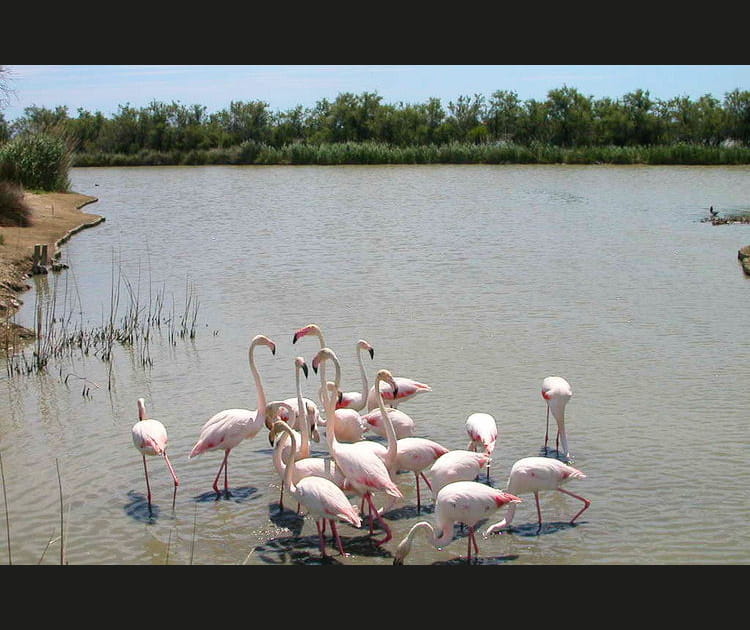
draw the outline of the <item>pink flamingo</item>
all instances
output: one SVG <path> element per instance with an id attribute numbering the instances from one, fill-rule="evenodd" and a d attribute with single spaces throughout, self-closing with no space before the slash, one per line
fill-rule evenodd
<path id="1" fill-rule="evenodd" d="M 571 496 L 583 502 L 585 506 L 570 519 L 570 525 L 590 506 L 590 500 L 575 494 L 561 487 L 572 479 L 583 479 L 587 476 L 581 471 L 556 459 L 544 457 L 527 457 L 517 461 L 512 465 L 506 491 L 516 494 L 533 493 L 535 497 L 538 517 L 539 530 L 541 530 L 542 520 L 539 497 L 540 491 L 555 490 Z M 491 526 L 486 530 L 485 535 L 489 535 L 510 526 L 515 513 L 515 506 L 511 504 L 504 520 Z"/>
<path id="2" fill-rule="evenodd" d="M 173 478 L 175 493 L 179 483 L 178 479 L 167 455 L 166 448 L 168 439 L 166 429 L 162 423 L 155 419 L 149 419 L 146 412 L 144 399 L 140 397 L 137 401 L 138 415 L 139 419 L 132 428 L 132 437 L 135 447 L 142 455 L 147 488 L 147 499 L 150 510 L 152 498 L 149 481 L 146 459 L 146 455 L 153 456 L 163 456 Z"/>
<path id="3" fill-rule="evenodd" d="M 336 519 L 341 519 L 358 528 L 362 525 L 356 507 L 351 504 L 342 490 L 330 480 L 323 477 L 311 476 L 304 477 L 295 482 L 293 473 L 295 457 L 290 457 L 290 464 L 286 465 L 283 484 L 296 500 L 306 508 L 309 514 L 315 518 L 319 537 L 321 554 L 326 558 L 325 527 L 325 521 L 329 522 L 340 555 L 346 556 L 336 525 Z M 273 435 L 280 431 L 285 432 L 291 442 L 292 454 L 297 450 L 296 437 L 286 422 L 279 420 L 274 423 L 271 430 Z"/>
<path id="4" fill-rule="evenodd" d="M 204 452 L 219 449 L 225 450 L 223 459 L 213 483 L 213 489 L 219 496 L 218 481 L 223 469 L 224 473 L 224 490 L 228 495 L 228 457 L 231 450 L 244 440 L 254 437 L 265 424 L 265 416 L 266 398 L 261 378 L 254 361 L 254 350 L 259 345 L 265 345 L 271 349 L 271 353 L 275 355 L 276 343 L 264 335 L 256 335 L 252 340 L 248 351 L 249 363 L 257 391 L 257 402 L 258 406 L 256 410 L 239 409 L 233 408 L 220 411 L 206 421 L 200 432 L 199 438 L 189 454 L 189 458 L 195 457 Z"/>
<path id="5" fill-rule="evenodd" d="M 367 351 L 372 359 L 374 359 L 374 348 L 365 339 L 358 339 L 356 346 L 356 350 L 362 384 L 362 391 L 351 391 L 343 392 L 337 403 L 336 408 L 349 409 L 359 412 L 365 408 L 368 389 L 368 380 L 362 357 L 362 350 Z"/>
<path id="6" fill-rule="evenodd" d="M 570 458 L 565 425 L 565 408 L 573 393 L 570 385 L 568 381 L 561 377 L 555 376 L 550 376 L 543 379 L 541 393 L 547 404 L 547 427 L 545 435 L 545 452 L 547 448 L 549 429 L 549 416 L 550 410 L 557 423 L 556 451 L 560 443 L 562 443 L 563 451 L 566 458 Z"/>
<path id="7" fill-rule="evenodd" d="M 336 438 L 341 442 L 358 442 L 362 440 L 367 426 L 359 412 L 353 409 L 337 407 L 334 411 L 336 418 L 335 426 Z M 311 363 L 314 373 L 319 371 L 323 387 L 327 381 L 325 370 L 325 361 L 329 360 L 334 364 L 335 372 L 334 380 L 336 387 L 340 388 L 341 369 L 339 361 L 335 353 L 329 347 L 322 347 L 313 358 Z"/>
<path id="8" fill-rule="evenodd" d="M 485 413 L 471 413 L 466 420 L 465 426 L 469 439 L 467 450 L 476 452 L 482 450 L 489 458 L 493 454 L 498 436 L 498 431 L 495 419 L 492 415 Z M 487 469 L 487 478 L 489 481 L 490 467 L 488 462 Z"/>
<path id="9" fill-rule="evenodd" d="M 449 483 L 457 481 L 471 481 L 476 479 L 483 468 L 487 468 L 492 459 L 485 453 L 459 449 L 454 449 L 440 456 L 432 465 L 427 473 L 432 483 L 433 497 L 441 488 Z"/>
<path id="10" fill-rule="evenodd" d="M 396 435 L 389 411 L 385 406 L 383 398 L 382 388 L 377 387 L 378 410 L 376 410 L 380 415 L 380 421 L 386 430 L 389 446 L 384 460 L 389 471 L 393 475 L 400 471 L 409 471 L 414 473 L 417 493 L 417 512 L 421 511 L 420 476 L 428 486 L 432 491 L 431 481 L 424 475 L 424 470 L 431 466 L 441 456 L 450 450 L 435 441 L 426 438 L 409 436 L 399 439 Z M 387 380 L 390 373 L 386 370 L 379 370 L 376 380 L 378 386 L 381 380 Z M 392 451 L 395 444 L 395 457 Z"/>
<path id="11" fill-rule="evenodd" d="M 275 402 L 266 404 L 265 425 L 270 430 L 276 419 L 281 419 L 288 423 L 288 419 L 296 416 L 298 409 L 307 409 L 303 401 L 300 373 L 304 373 L 307 377 L 307 365 L 302 356 L 295 357 L 296 399 L 296 405 L 293 407 L 289 400 Z M 284 475 L 284 466 L 290 462 L 291 448 L 285 432 L 274 446 L 274 436 L 269 432 L 269 441 L 274 447 L 273 458 L 274 464 L 282 480 Z M 309 458 L 311 453 L 310 442 L 310 433 L 314 428 L 309 421 L 310 414 L 305 413 L 305 418 L 300 424 L 309 430 L 302 429 L 298 432 L 290 427 L 298 441 L 299 447 L 294 454 L 296 459 Z M 280 493 L 279 504 L 283 511 L 283 496 L 284 486 L 282 482 Z"/>
<path id="12" fill-rule="evenodd" d="M 385 407 L 386 414 L 393 426 L 397 438 L 399 439 L 411 436 L 415 433 L 415 427 L 414 420 L 407 414 L 400 410 L 392 407 Z M 379 408 L 376 408 L 361 416 L 361 420 L 365 423 L 365 427 L 380 437 L 387 437 L 383 413 Z"/>
<path id="13" fill-rule="evenodd" d="M 389 402 L 391 407 L 397 408 L 400 403 L 411 399 L 420 394 L 432 391 L 432 388 L 428 385 L 412 379 L 403 377 L 393 377 L 396 386 L 392 386 L 387 383 L 381 385 L 383 389 L 382 394 L 385 400 Z M 367 400 L 367 408 L 369 412 L 375 409 L 378 405 L 375 386 L 369 389 Z"/>
<path id="14" fill-rule="evenodd" d="M 362 351 L 365 350 L 370 354 L 371 359 L 374 358 L 374 350 L 370 343 L 365 340 L 359 339 L 355 347 L 360 371 L 360 375 L 362 382 L 362 388 L 361 392 L 349 391 L 351 392 L 342 392 L 336 404 L 336 408 L 346 408 L 361 411 L 365 406 L 368 389 L 368 381 L 365 367 L 362 358 Z M 294 344 L 301 338 L 308 335 L 312 335 L 318 338 L 321 350 L 326 347 L 325 338 L 319 325 L 313 323 L 305 326 L 294 332 L 293 339 Z"/>
<path id="15" fill-rule="evenodd" d="M 396 499 L 402 499 L 403 495 L 392 479 L 382 457 L 366 445 L 367 441 L 352 443 L 343 443 L 338 441 L 335 435 L 336 416 L 334 412 L 338 389 L 334 382 L 328 381 L 325 388 L 321 388 L 321 398 L 328 422 L 326 435 L 330 452 L 338 467 L 346 478 L 349 487 L 367 502 L 370 512 L 381 524 L 386 533 L 384 538 L 375 542 L 379 546 L 392 539 L 392 531 L 375 506 L 372 497 L 373 492 L 381 491 Z M 390 374 L 385 371 L 378 372 L 378 378 L 391 379 Z"/>
<path id="16" fill-rule="evenodd" d="M 495 511 L 509 504 L 513 505 L 521 501 L 517 496 L 491 487 L 485 484 L 473 481 L 457 481 L 445 485 L 437 494 L 435 501 L 435 517 L 437 528 L 427 521 L 421 521 L 412 526 L 407 535 L 399 544 L 394 555 L 393 565 L 401 565 L 411 550 L 412 540 L 418 531 L 425 530 L 429 536 L 429 542 L 439 550 L 454 539 L 454 523 L 465 525 L 469 528 L 467 556 L 467 563 L 471 562 L 472 546 L 476 555 L 479 551 L 475 536 L 475 529 L 478 522 L 486 518 Z"/>

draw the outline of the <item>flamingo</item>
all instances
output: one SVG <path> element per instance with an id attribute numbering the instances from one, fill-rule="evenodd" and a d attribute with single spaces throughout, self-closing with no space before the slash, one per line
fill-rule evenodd
<path id="1" fill-rule="evenodd" d="M 545 442 L 544 447 L 546 453 L 549 434 L 549 416 L 550 410 L 557 423 L 556 449 L 559 453 L 558 446 L 561 441 L 565 458 L 570 458 L 565 425 L 565 408 L 573 393 L 570 385 L 568 381 L 561 377 L 555 376 L 550 376 L 543 379 L 541 393 L 547 404 L 547 427 L 545 435 Z"/>
<path id="2" fill-rule="evenodd" d="M 290 418 L 296 417 L 297 409 L 304 409 L 308 411 L 303 401 L 300 373 L 307 375 L 307 366 L 303 357 L 299 356 L 295 358 L 296 398 L 296 405 L 293 407 L 289 400 L 275 401 L 273 407 L 270 403 L 266 405 L 265 424 L 269 431 L 277 418 L 286 421 Z M 300 445 L 295 452 L 295 459 L 309 458 L 311 453 L 310 442 L 310 433 L 309 414 L 305 412 L 305 418 L 300 424 L 309 430 L 302 429 L 298 432 L 290 428 L 294 433 Z M 291 448 L 284 432 L 281 439 L 274 446 L 273 460 L 282 481 L 284 473 L 284 466 L 290 461 L 291 453 Z M 282 482 L 279 501 L 280 507 L 283 511 L 283 496 L 284 486 Z M 275 436 L 269 432 L 269 442 L 273 445 Z"/>
<path id="3" fill-rule="evenodd" d="M 229 495 L 228 484 L 228 457 L 231 450 L 244 440 L 254 437 L 265 424 L 265 416 L 266 398 L 260 374 L 255 364 L 254 357 L 255 348 L 259 345 L 264 345 L 270 348 L 272 355 L 276 353 L 276 344 L 271 339 L 264 335 L 256 335 L 252 340 L 248 350 L 249 364 L 254 379 L 257 392 L 257 410 L 231 408 L 220 411 L 207 420 L 200 432 L 199 438 L 189 454 L 190 459 L 199 455 L 204 452 L 219 449 L 225 450 L 223 459 L 213 483 L 213 489 L 219 496 L 218 480 L 223 469 L 225 494 Z"/>
<path id="4" fill-rule="evenodd" d="M 387 384 L 383 384 L 383 397 L 388 400 L 392 408 L 397 408 L 400 403 L 413 398 L 419 394 L 432 391 L 432 387 L 426 384 L 409 378 L 401 377 L 393 377 L 396 385 L 396 389 Z M 374 386 L 369 389 L 367 400 L 367 408 L 370 412 L 378 406 L 376 391 Z M 394 391 L 396 391 L 396 395 L 394 397 Z"/>
<path id="5" fill-rule="evenodd" d="M 334 411 L 336 418 L 335 427 L 337 439 L 341 442 L 358 442 L 364 439 L 363 435 L 367 426 L 359 412 L 353 409 L 337 407 Z M 338 390 L 340 386 L 341 369 L 339 361 L 335 353 L 330 348 L 322 347 L 313 358 L 311 364 L 314 372 L 320 371 L 321 385 L 325 385 L 327 381 L 325 373 L 325 361 L 330 360 L 335 366 L 335 376 L 334 381 Z"/>
<path id="6" fill-rule="evenodd" d="M 320 393 L 328 423 L 326 435 L 330 453 L 345 477 L 350 488 L 367 502 L 370 512 L 378 520 L 385 531 L 384 538 L 374 543 L 379 546 L 392 539 L 392 531 L 375 506 L 372 497 L 372 492 L 381 491 L 396 499 L 402 499 L 403 495 L 392 479 L 383 458 L 367 445 L 367 441 L 352 443 L 339 442 L 336 437 L 335 426 L 336 422 L 335 405 L 338 389 L 334 382 L 328 381 L 325 388 L 321 387 Z M 380 371 L 377 378 L 393 378 L 389 375 L 382 375 Z M 395 383 L 391 383 L 396 391 Z"/>
<path id="7" fill-rule="evenodd" d="M 435 517 L 437 528 L 427 521 L 421 521 L 412 526 L 405 538 L 400 542 L 394 555 L 393 565 L 402 565 L 405 558 L 411 551 L 412 540 L 418 531 L 425 530 L 429 536 L 429 542 L 435 547 L 439 549 L 450 543 L 454 536 L 454 523 L 466 525 L 469 529 L 467 556 L 467 563 L 471 562 L 472 546 L 476 555 L 479 551 L 475 536 L 475 528 L 478 522 L 486 518 L 497 510 L 509 504 L 513 505 L 522 501 L 519 497 L 475 481 L 457 481 L 445 485 L 437 494 L 435 504 Z"/>
<path id="8" fill-rule="evenodd" d="M 387 370 L 379 370 L 376 380 L 378 407 L 381 423 L 385 426 L 388 439 L 389 447 L 386 452 L 385 463 L 392 475 L 399 471 L 409 471 L 414 473 L 417 493 L 417 512 L 421 511 L 420 476 L 428 486 L 432 491 L 431 481 L 424 475 L 424 470 L 431 466 L 441 456 L 450 451 L 446 447 L 432 440 L 426 438 L 409 436 L 398 439 L 388 410 L 385 406 L 383 398 L 383 390 L 379 386 L 380 382 L 392 377 Z M 395 457 L 392 451 L 395 444 Z"/>
<path id="9" fill-rule="evenodd" d="M 556 490 L 580 500 L 584 503 L 584 507 L 569 520 L 571 525 L 590 505 L 591 501 L 561 487 L 572 479 L 583 479 L 587 476 L 581 471 L 556 459 L 544 457 L 526 457 L 515 462 L 512 466 L 506 490 L 515 494 L 534 493 L 538 517 L 539 530 L 541 530 L 542 520 L 539 498 L 540 491 L 551 490 Z M 515 506 L 511 504 L 504 520 L 491 526 L 485 531 L 485 535 L 489 535 L 510 526 L 515 512 Z"/>
<path id="10" fill-rule="evenodd" d="M 342 473 L 331 457 L 300 457 L 298 451 L 295 459 L 291 460 L 291 448 L 288 437 L 285 432 L 273 431 L 274 420 L 269 433 L 269 439 L 274 445 L 273 462 L 282 482 L 282 487 L 279 501 L 280 507 L 283 511 L 283 498 L 284 486 L 283 481 L 287 467 L 292 467 L 293 480 L 296 484 L 303 478 L 309 476 L 323 477 L 331 481 L 346 492 L 350 490 Z M 267 404 L 267 412 L 270 417 L 277 417 L 282 409 L 290 410 L 290 406 L 284 401 L 272 401 Z M 290 431 L 294 434 L 296 439 L 300 439 L 301 434 L 290 427 Z M 282 451 L 287 451 L 287 458 L 282 457 Z M 304 440 L 304 432 L 301 436 Z M 299 511 L 299 503 L 296 510 Z M 282 434 L 277 438 L 278 433 Z"/>
<path id="11" fill-rule="evenodd" d="M 356 506 L 352 505 L 342 490 L 330 480 L 323 477 L 311 476 L 304 477 L 295 482 L 293 477 L 294 457 L 290 457 L 290 462 L 285 469 L 283 484 L 297 500 L 315 519 L 320 541 L 321 556 L 326 557 L 325 528 L 325 522 L 329 521 L 340 555 L 349 556 L 344 551 L 342 543 L 336 527 L 336 519 L 341 519 L 358 528 L 362 525 Z M 271 430 L 273 434 L 283 430 L 291 442 L 292 455 L 296 452 L 297 445 L 294 433 L 286 422 L 278 420 L 273 425 Z"/>
<path id="12" fill-rule="evenodd" d="M 264 424 L 270 430 L 275 420 L 281 419 L 288 423 L 290 427 L 307 426 L 307 431 L 301 430 L 296 432 L 299 446 L 296 458 L 309 457 L 311 452 L 310 443 L 310 438 L 317 435 L 314 417 L 311 422 L 311 408 L 306 406 L 302 394 L 300 373 L 303 373 L 307 378 L 308 370 L 307 365 L 303 357 L 297 356 L 295 362 L 296 398 L 277 402 L 284 402 L 284 405 L 275 405 L 273 415 L 269 410 L 267 404 Z M 290 449 L 285 440 L 284 448 L 280 449 L 284 463 L 288 461 Z M 299 416 L 298 409 L 305 409 L 304 422 L 297 422 Z M 269 441 L 273 444 L 270 434 Z"/>
<path id="13" fill-rule="evenodd" d="M 427 473 L 432 483 L 433 497 L 437 494 L 441 488 L 449 483 L 457 481 L 468 481 L 475 480 L 482 469 L 488 467 L 492 459 L 484 453 L 459 449 L 454 449 L 440 456 L 432 465 Z"/>
<path id="14" fill-rule="evenodd" d="M 409 415 L 398 409 L 391 407 L 386 407 L 385 412 L 393 426 L 396 435 L 398 439 L 413 436 L 415 429 L 414 421 Z M 362 415 L 361 419 L 367 429 L 371 429 L 375 434 L 382 437 L 386 437 L 386 431 L 383 413 L 380 408 L 375 408 L 366 414 Z"/>
<path id="15" fill-rule="evenodd" d="M 137 450 L 142 454 L 147 490 L 147 500 L 150 511 L 152 497 L 150 487 L 146 459 L 146 455 L 153 456 L 159 455 L 164 457 L 173 479 L 175 492 L 180 483 L 171 464 L 166 452 L 166 447 L 168 439 L 166 428 L 160 421 L 148 418 L 145 407 L 145 401 L 141 397 L 137 401 L 138 415 L 138 420 L 132 428 L 132 439 Z"/>
<path id="16" fill-rule="evenodd" d="M 498 434 L 497 424 L 495 419 L 492 415 L 485 413 L 473 413 L 468 416 L 465 427 L 470 440 L 467 447 L 467 450 L 476 452 L 480 450 L 490 457 L 494 451 Z M 488 461 L 487 468 L 487 480 L 489 481 L 490 466 Z"/>
<path id="17" fill-rule="evenodd" d="M 337 403 L 336 408 L 344 408 L 353 410 L 359 412 L 365 408 L 368 389 L 368 380 L 362 357 L 362 350 L 368 351 L 371 359 L 374 359 L 374 349 L 369 342 L 363 339 L 358 339 L 356 346 L 356 350 L 362 384 L 362 391 L 353 391 L 343 392 Z"/>
<path id="18" fill-rule="evenodd" d="M 344 408 L 353 409 L 356 411 L 362 411 L 365 407 L 368 388 L 368 381 L 366 372 L 362 358 L 362 350 L 366 350 L 370 355 L 372 360 L 374 357 L 374 349 L 369 342 L 363 339 L 359 339 L 355 347 L 360 371 L 360 375 L 362 382 L 362 388 L 361 392 L 343 392 L 336 403 L 336 408 Z M 318 337 L 321 350 L 326 347 L 325 338 L 319 325 L 313 323 L 305 326 L 294 332 L 293 339 L 294 344 L 301 338 L 308 335 L 312 335 Z"/>

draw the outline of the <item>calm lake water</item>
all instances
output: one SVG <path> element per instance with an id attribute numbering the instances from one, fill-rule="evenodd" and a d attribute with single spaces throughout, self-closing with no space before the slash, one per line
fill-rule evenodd
<path id="1" fill-rule="evenodd" d="M 316 564 L 320 558 L 314 521 L 278 511 L 279 484 L 265 430 L 233 450 L 228 461 L 232 498 L 217 500 L 211 486 L 222 456 L 218 451 L 187 459 L 204 421 L 222 408 L 258 406 L 247 358 L 249 339 L 262 332 L 278 344 L 275 358 L 263 348 L 255 354 L 268 400 L 294 396 L 294 357 L 301 354 L 309 363 L 318 347 L 314 337 L 291 344 L 295 329 L 317 322 L 342 362 L 343 390 L 360 388 L 354 343 L 362 337 L 375 347 L 375 360 L 366 359 L 371 383 L 379 367 L 428 383 L 434 390 L 400 406 L 416 421 L 417 433 L 451 448 L 466 448 L 465 420 L 472 411 L 494 415 L 500 432 L 488 483 L 503 489 L 513 461 L 540 452 L 544 440 L 546 407 L 539 390 L 545 375 L 565 376 L 575 391 L 566 413 L 571 456 L 588 478 L 567 485 L 593 502 L 574 527 L 566 523 L 581 503 L 560 493 L 541 494 L 545 525 L 537 535 L 534 496 L 523 496 L 510 534 L 479 540 L 481 564 L 745 564 L 750 562 L 748 415 L 750 396 L 750 280 L 739 267 L 736 250 L 750 243 L 750 226 L 702 223 L 711 205 L 723 212 L 750 210 L 750 167 L 476 166 L 354 166 L 350 167 L 172 167 L 72 169 L 72 189 L 100 199 L 85 209 L 107 219 L 63 245 L 62 259 L 70 269 L 35 279 L 16 321 L 33 326 L 37 304 L 68 327 L 94 331 L 109 319 L 117 286 L 121 309 L 134 300 L 147 313 L 161 294 L 165 319 L 179 320 L 189 298 L 198 305 L 195 338 L 170 338 L 168 322 L 154 328 L 147 346 L 115 347 L 112 363 L 76 350 L 54 357 L 45 371 L 0 378 L 0 445 L 7 501 L 1 514 L 0 563 L 59 564 L 62 483 L 65 560 L 71 564 Z M 431 504 L 417 515 L 414 476 L 397 475 L 406 501 L 387 515 L 395 537 L 380 550 L 368 544 L 367 530 L 339 527 L 351 557 L 332 560 L 345 565 L 389 565 L 398 542 L 418 519 L 434 520 Z M 181 481 L 175 497 L 166 465 L 156 457 L 148 459 L 155 510 L 147 512 L 142 461 L 130 440 L 139 397 L 169 431 L 169 454 Z M 460 563 L 466 551 L 466 536 L 457 527 L 455 541 L 439 551 L 419 536 L 406 564 Z M 304 394 L 316 398 L 318 376 L 303 382 Z"/>

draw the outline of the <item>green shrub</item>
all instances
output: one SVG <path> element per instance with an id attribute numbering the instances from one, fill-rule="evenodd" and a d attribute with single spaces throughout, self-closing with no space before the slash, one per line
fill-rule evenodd
<path id="1" fill-rule="evenodd" d="M 58 135 L 42 133 L 40 134 L 22 134 L 0 146 L 0 179 L 16 183 L 29 190 L 68 192 L 70 185 L 69 172 L 72 162 L 72 150 L 64 138 Z"/>

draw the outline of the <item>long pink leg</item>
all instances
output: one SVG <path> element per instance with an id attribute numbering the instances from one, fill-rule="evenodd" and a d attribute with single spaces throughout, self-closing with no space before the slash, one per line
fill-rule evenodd
<path id="1" fill-rule="evenodd" d="M 537 510 L 539 527 L 541 530 L 542 522 L 542 518 L 540 506 L 539 493 L 537 490 L 536 492 L 534 492 Z"/>
<path id="2" fill-rule="evenodd" d="M 419 473 L 415 472 L 415 477 L 417 493 L 417 511 L 420 512 L 421 508 L 420 487 Z"/>
<path id="3" fill-rule="evenodd" d="M 370 507 L 370 514 L 374 513 L 381 524 L 387 535 L 381 540 L 374 543 L 379 546 L 391 540 L 392 536 L 392 532 L 390 528 L 378 511 L 374 504 L 371 493 L 367 492 L 366 497 Z"/>
<path id="4" fill-rule="evenodd" d="M 326 557 L 325 542 L 324 532 L 321 526 L 321 521 L 316 521 L 316 525 L 319 535 L 319 544 L 321 553 L 323 557 Z M 325 522 L 323 519 L 323 523 Z M 324 523 L 323 526 L 324 528 Z"/>
<path id="5" fill-rule="evenodd" d="M 557 488 L 561 492 L 567 494 L 584 502 L 584 507 L 571 519 L 570 524 L 571 524 L 589 507 L 591 502 L 587 499 L 562 488 Z"/>
<path id="6" fill-rule="evenodd" d="M 147 469 L 146 456 L 142 455 L 144 467 L 146 483 L 147 487 L 147 497 L 149 508 L 151 507 L 151 494 L 148 473 Z"/>
<path id="7" fill-rule="evenodd" d="M 165 451 L 163 454 L 166 462 L 174 481 L 174 485 L 175 487 L 179 486 L 179 481 L 176 474 L 166 453 Z"/>
<path id="8" fill-rule="evenodd" d="M 213 488 L 217 494 L 221 494 L 218 488 L 218 480 L 221 474 L 222 470 L 226 470 L 227 461 L 229 453 L 229 450 L 227 450 L 218 471 L 213 483 Z M 226 490 L 227 479 L 225 474 L 225 488 Z"/>
<path id="9" fill-rule="evenodd" d="M 544 445 L 546 450 L 548 442 L 549 424 L 549 411 L 550 413 L 549 407 L 549 403 L 547 406 L 546 420 L 547 420 L 546 426 L 545 441 Z"/>
<path id="10" fill-rule="evenodd" d="M 332 531 L 334 535 L 338 549 L 339 549 L 340 555 L 345 556 L 349 556 L 349 554 L 344 551 L 342 542 L 339 535 L 334 519 L 329 519 L 331 526 Z"/>

